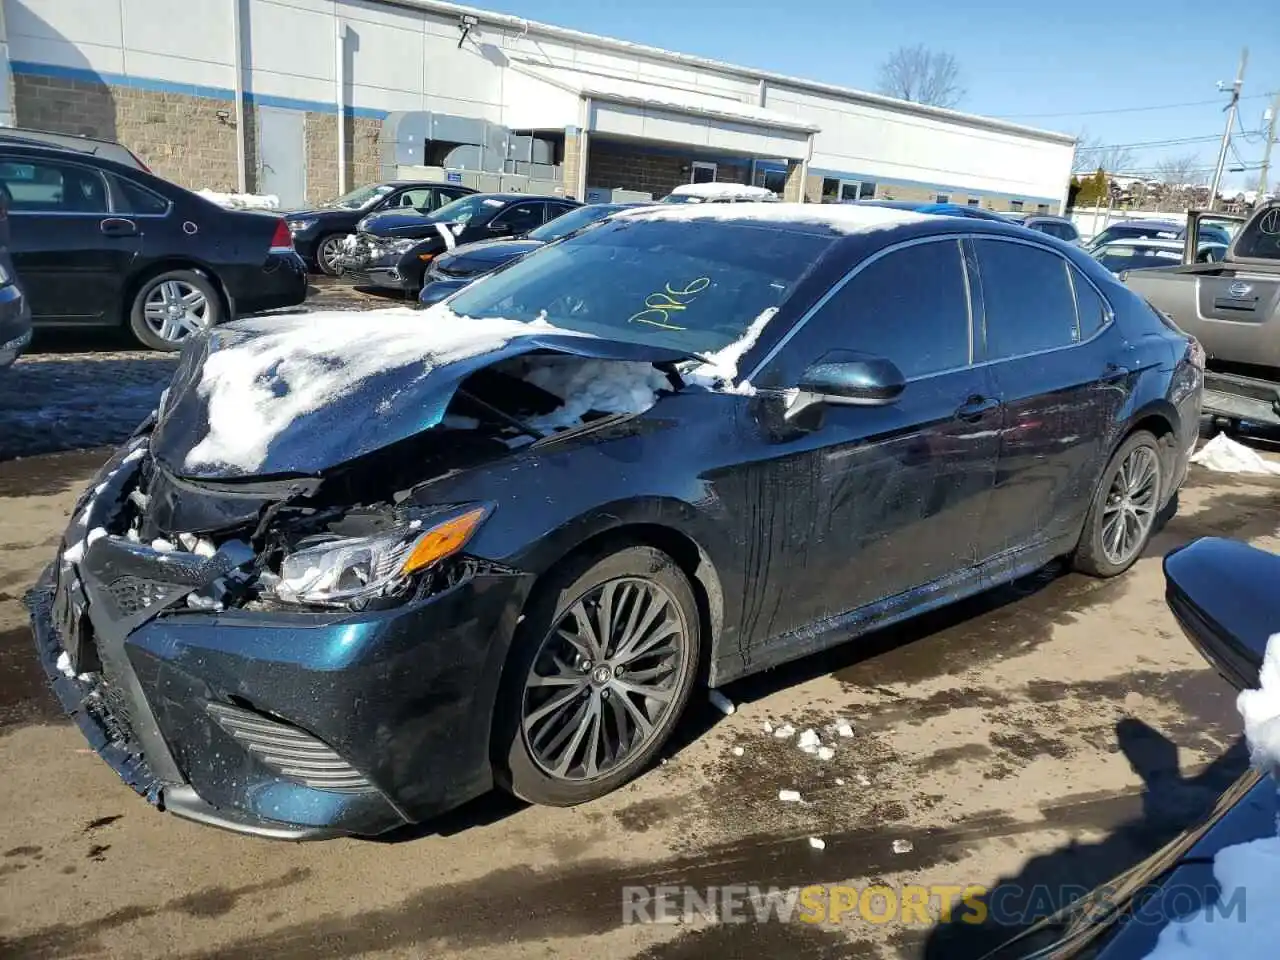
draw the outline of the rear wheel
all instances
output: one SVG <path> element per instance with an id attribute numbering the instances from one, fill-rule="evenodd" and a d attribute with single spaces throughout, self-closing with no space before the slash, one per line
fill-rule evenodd
<path id="1" fill-rule="evenodd" d="M 337 234 L 332 234 L 322 238 L 316 247 L 316 256 L 317 266 L 322 273 L 329 276 L 337 276 L 341 273 L 338 263 L 345 240 L 344 236 Z"/>
<path id="2" fill-rule="evenodd" d="M 1157 439 L 1148 431 L 1138 431 L 1127 438 L 1110 460 L 1091 504 L 1073 561 L 1077 570 L 1099 577 L 1112 577 L 1124 572 L 1140 557 L 1148 542 L 1156 522 L 1163 482 L 1163 471 Z"/>
<path id="3" fill-rule="evenodd" d="M 629 546 L 605 555 L 586 556 L 556 573 L 527 611 L 505 670 L 495 725 L 495 763 L 498 781 L 515 795 L 534 803 L 566 807 L 605 795 L 639 774 L 662 748 L 682 713 L 696 677 L 700 644 L 698 607 L 688 578 L 667 554 L 647 546 Z"/>
<path id="4" fill-rule="evenodd" d="M 177 351 L 190 335 L 204 331 L 221 320 L 222 307 L 217 291 L 209 280 L 199 273 L 189 270 L 172 270 L 148 279 L 136 293 L 130 310 L 130 326 L 135 336 L 144 346 L 161 351 Z"/>

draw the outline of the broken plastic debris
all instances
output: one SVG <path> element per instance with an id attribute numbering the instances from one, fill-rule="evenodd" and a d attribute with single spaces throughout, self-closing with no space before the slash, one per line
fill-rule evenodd
<path id="1" fill-rule="evenodd" d="M 841 786 L 845 785 L 844 779 L 837 777 L 835 780 L 836 785 Z"/>
<path id="2" fill-rule="evenodd" d="M 744 748 L 740 746 L 734 746 L 731 751 L 734 756 L 740 757 L 744 755 Z"/>
<path id="3" fill-rule="evenodd" d="M 835 752 L 833 748 L 826 746 L 821 746 L 816 750 L 817 755 L 820 760 L 829 760 L 833 758 Z"/>
<path id="4" fill-rule="evenodd" d="M 911 852 L 914 848 L 912 841 L 901 839 L 893 840 L 892 849 L 895 854 L 903 854 Z"/>
<path id="5" fill-rule="evenodd" d="M 86 544 L 91 544 L 101 538 L 106 536 L 106 530 L 100 526 L 90 531 L 86 538 Z"/>
<path id="6" fill-rule="evenodd" d="M 165 539 L 157 538 L 151 542 L 152 549 L 162 553 L 167 553 L 175 551 L 176 547 L 173 543 Z"/>
<path id="7" fill-rule="evenodd" d="M 193 551 L 196 555 L 207 558 L 212 557 L 216 554 L 217 549 L 213 543 L 206 539 L 200 539 L 196 544 Z"/>
<path id="8" fill-rule="evenodd" d="M 783 739 L 789 738 L 795 734 L 795 728 L 789 724 L 784 724 L 773 731 L 773 733 L 776 738 Z"/>
<path id="9" fill-rule="evenodd" d="M 817 733 L 812 729 L 806 729 L 801 733 L 797 742 L 798 747 L 803 751 L 807 753 L 812 753 L 816 752 L 820 744 L 820 739 Z"/>
<path id="10" fill-rule="evenodd" d="M 824 850 L 826 846 L 825 842 L 822 838 L 816 837 L 810 837 L 808 842 L 809 842 L 810 847 L 816 850 Z"/>
<path id="11" fill-rule="evenodd" d="M 177 535 L 177 541 L 185 551 L 193 551 L 199 539 L 195 534 L 183 532 Z"/>
<path id="12" fill-rule="evenodd" d="M 712 689 L 708 695 L 710 701 L 714 707 L 726 715 L 732 715 L 736 710 L 736 705 L 719 691 Z"/>
<path id="13" fill-rule="evenodd" d="M 65 650 L 58 655 L 55 665 L 59 672 L 70 678 L 74 676 L 74 672 L 71 666 L 69 655 Z"/>
<path id="14" fill-rule="evenodd" d="M 840 722 L 837 726 L 837 732 L 840 737 L 851 738 L 854 734 L 852 726 L 846 722 Z"/>
<path id="15" fill-rule="evenodd" d="M 783 802 L 801 802 L 801 794 L 795 790 L 781 789 L 778 793 L 778 799 Z"/>

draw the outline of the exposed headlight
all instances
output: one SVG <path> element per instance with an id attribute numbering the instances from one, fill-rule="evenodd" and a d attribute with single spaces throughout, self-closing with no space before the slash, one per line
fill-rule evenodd
<path id="1" fill-rule="evenodd" d="M 422 241 L 415 239 L 398 239 L 390 241 L 385 248 L 392 253 L 401 254 L 407 253 Z"/>
<path id="2" fill-rule="evenodd" d="M 310 229 L 316 225 L 317 219 L 297 219 L 287 221 L 288 229 L 293 233 L 303 232 Z"/>
<path id="3" fill-rule="evenodd" d="M 491 511 L 485 506 L 476 506 L 429 521 L 430 526 L 421 521 L 409 521 L 387 533 L 369 537 L 331 539 L 286 555 L 282 563 L 279 582 L 274 587 L 275 596 L 284 602 L 327 605 L 339 605 L 387 594 L 414 574 L 423 571 L 460 550 L 468 541 Z"/>

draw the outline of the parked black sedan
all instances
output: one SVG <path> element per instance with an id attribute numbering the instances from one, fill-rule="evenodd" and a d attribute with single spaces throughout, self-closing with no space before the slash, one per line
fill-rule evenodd
<path id="1" fill-rule="evenodd" d="M 521 238 L 477 241 L 437 255 L 431 260 L 419 298 L 421 303 L 428 305 L 438 302 L 466 286 L 479 276 L 515 259 L 621 210 L 646 205 L 645 201 L 628 203 L 596 203 L 574 208 L 530 231 Z"/>
<path id="2" fill-rule="evenodd" d="M 376 212 L 407 212 L 425 215 L 463 196 L 475 193 L 473 189 L 457 184 L 407 180 L 394 180 L 363 186 L 315 208 L 287 212 L 285 215 L 298 252 L 308 264 L 329 275 L 335 276 L 340 272 L 337 264 L 346 236 L 356 233 L 357 225 L 364 217 Z"/>
<path id="3" fill-rule="evenodd" d="M 306 296 L 307 276 L 283 218 L 271 213 L 225 209 L 163 179 L 94 155 L 0 141 L 0 189 L 10 209 L 13 261 L 37 327 L 128 326 L 141 343 L 156 350 L 176 350 L 189 335 L 236 315 L 300 304 Z"/>
<path id="4" fill-rule="evenodd" d="M 29 344 L 32 336 L 32 327 L 30 307 L 16 278 L 16 273 L 9 250 L 11 241 L 7 207 L 4 196 L 0 193 L 0 369 L 11 365 Z"/>
<path id="5" fill-rule="evenodd" d="M 435 257 L 460 245 L 486 239 L 522 237 L 533 229 L 581 205 L 573 200 L 516 193 L 473 194 L 450 203 L 432 214 L 389 212 L 374 214 L 361 221 L 355 239 L 345 246 L 343 258 L 339 262 L 343 277 L 358 285 L 392 290 L 417 295 L 423 285 L 427 266 Z"/>
<path id="6" fill-rule="evenodd" d="M 93 478 L 30 601 L 40 657 L 91 744 L 141 793 L 171 812 L 249 832 L 295 837 L 375 833 L 446 810 L 497 785 L 531 802 L 566 806 L 598 797 L 638 776 L 658 755 L 699 683 L 716 687 L 1023 575 L 1062 555 L 1090 575 L 1115 577 L 1133 565 L 1182 480 L 1197 432 L 1204 354 L 1086 254 L 1009 224 L 869 207 L 767 204 L 659 205 L 624 212 L 509 264 L 429 310 L 237 321 L 190 342 L 159 411 Z"/>

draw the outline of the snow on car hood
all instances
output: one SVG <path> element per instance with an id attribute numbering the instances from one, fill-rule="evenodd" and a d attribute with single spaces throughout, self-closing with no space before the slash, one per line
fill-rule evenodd
<path id="1" fill-rule="evenodd" d="M 440 423 L 459 382 L 481 367 L 532 352 L 547 350 L 580 357 L 659 363 L 685 359 L 680 352 L 636 342 L 599 338 L 541 323 L 457 317 L 440 304 L 428 311 L 403 308 L 366 312 L 330 312 L 246 319 L 225 324 L 187 344 L 159 415 L 151 446 L 156 457 L 175 475 L 204 479 L 313 474 L 397 442 Z"/>

